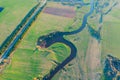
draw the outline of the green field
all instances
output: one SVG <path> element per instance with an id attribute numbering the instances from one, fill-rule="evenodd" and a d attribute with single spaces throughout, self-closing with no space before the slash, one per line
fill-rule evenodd
<path id="1" fill-rule="evenodd" d="M 101 45 L 101 59 L 102 67 L 101 69 L 103 70 L 105 58 L 106 58 L 106 55 L 111 54 L 111 55 L 116 57 L 120 59 L 120 34 L 119 30 L 120 30 L 119 24 L 120 26 L 120 19 L 119 21 L 120 15 L 120 10 L 119 6 L 120 6 L 119 4 L 118 6 L 114 7 L 112 11 L 107 15 L 104 18 L 103 27 L 101 31 L 101 38 L 102 36 Z M 86 29 L 80 34 L 76 35 L 73 37 L 74 36 L 69 36 L 68 39 L 74 40 L 72 39 L 79 36 L 80 38 L 80 40 L 76 42 L 73 41 L 78 49 L 78 55 L 76 56 L 80 56 L 79 61 L 80 59 L 79 64 L 82 68 L 82 69 L 86 71 L 85 69 L 86 68 L 84 67 L 89 65 L 86 65 L 84 59 L 85 61 L 86 52 L 88 44 L 89 38 L 90 35 L 88 33 Z M 70 72 L 70 70 L 68 72 L 64 74 L 64 71 L 59 72 L 53 79 L 54 80 L 58 79 L 58 77 L 62 74 L 63 74 L 62 78 L 63 76 L 62 80 L 72 80 L 76 79 L 75 78 L 74 76 L 73 79 L 72 79 L 71 75 L 72 75 L 76 74 L 74 72 Z M 96 29 L 98 29 L 96 21 L 97 23 L 97 20 L 95 19 L 90 21 L 89 19 L 90 24 Z M 76 69 L 73 68 L 75 72 Z M 85 77 L 84 75 L 80 74 L 81 75 Z M 69 69 L 70 68 L 66 67 L 67 68 Z M 105 79 L 100 79 L 103 80 Z M 68 77 L 70 78 L 67 78 Z"/>
<path id="2" fill-rule="evenodd" d="M 70 48 L 62 44 L 56 44 L 47 49 L 42 49 L 39 51 L 32 52 L 35 50 L 36 46 L 37 39 L 41 36 L 55 31 L 72 31 L 76 29 L 81 25 L 81 21 L 83 16 L 84 15 L 82 10 L 84 10 L 84 13 L 86 13 L 88 9 L 88 7 L 85 8 L 83 7 L 80 12 L 77 13 L 77 17 L 79 17 L 78 20 L 80 17 L 80 22 L 77 22 L 72 29 L 68 28 L 73 24 L 74 20 L 74 19 L 58 16 L 42 13 L 38 16 L 37 20 L 35 21 L 31 27 L 27 32 L 22 40 L 19 44 L 16 49 L 13 53 L 14 53 L 12 57 L 12 62 L 9 64 L 1 75 L 0 80 L 21 80 L 29 80 L 34 79 L 32 78 L 39 76 L 37 75 L 43 76 L 47 73 L 48 73 L 51 68 L 56 66 L 56 64 L 55 63 L 51 61 L 51 59 L 60 62 L 64 60 L 70 53 Z M 76 46 L 78 50 L 78 56 L 82 56 L 83 58 L 79 60 L 82 64 L 84 60 L 87 47 L 89 38 L 88 37 L 88 33 L 86 28 L 82 33 L 74 35 L 69 36 L 65 36 L 66 39 L 72 41 Z M 45 7 L 49 6 L 50 7 L 57 7 L 54 5 L 58 5 L 58 3 L 47 3 L 49 4 Z M 64 6 L 60 5 L 59 4 L 58 8 L 64 8 Z M 55 79 L 53 80 L 56 80 L 56 76 Z M 84 66 L 83 64 L 82 67 Z M 53 51 L 54 49 L 54 53 Z M 85 36 L 87 37 L 84 37 Z M 78 40 L 75 40 L 76 39 Z"/>
<path id="3" fill-rule="evenodd" d="M 59 43 L 57 43 L 46 49 L 44 49 L 36 50 L 35 52 L 37 40 L 40 36 L 48 34 L 55 31 L 71 31 L 77 29 L 81 24 L 82 19 L 84 14 L 88 12 L 89 6 L 88 7 L 84 7 L 80 9 L 76 9 L 77 13 L 76 17 L 75 19 L 69 18 L 47 14 L 42 12 L 38 17 L 24 36 L 24 37 L 19 43 L 12 55 L 10 64 L 6 67 L 2 74 L 0 74 L 0 80 L 31 80 L 35 77 L 41 76 L 42 78 L 45 74 L 49 73 L 50 69 L 54 68 L 57 65 L 51 60 L 54 60 L 58 62 L 62 62 L 70 53 L 70 51 L 69 47 L 63 44 Z M 25 15 L 36 3 L 36 1 L 30 0 L 24 0 L 14 0 L 10 1 L 6 0 L 0 0 L 0 6 L 3 6 L 5 9 L 0 14 L 0 43 L 8 36 Z M 120 27 L 119 28 L 120 22 L 119 18 L 120 8 L 115 7 L 114 10 L 104 17 L 104 22 L 103 27 L 101 33 L 102 38 L 101 43 L 102 55 L 101 60 L 103 64 L 103 62 L 107 54 L 111 54 L 116 57 L 120 58 L 120 53 L 119 55 L 120 49 L 120 35 L 120 31 L 119 33 Z M 85 61 L 86 57 L 86 53 L 90 36 L 86 27 L 82 32 L 74 35 L 69 36 L 65 36 L 66 39 L 69 40 L 74 43 L 77 48 L 77 56 L 74 61 L 70 63 L 76 65 L 72 68 L 73 72 L 69 69 L 68 65 L 64 67 L 68 70 L 66 74 L 64 75 L 62 77 L 64 76 L 64 79 L 61 80 L 66 80 L 66 77 L 71 75 L 71 80 L 75 79 L 73 75 L 83 76 L 87 73 L 81 74 L 83 73 L 78 74 L 75 72 L 77 68 L 79 72 L 81 68 L 85 71 L 86 71 L 86 66 Z M 57 3 L 50 2 L 45 6 L 48 7 L 54 7 L 63 8 L 66 7 Z M 57 80 L 61 76 L 62 72 L 61 70 L 53 79 L 53 80 Z M 74 25 L 74 27 L 70 28 L 76 18 L 79 18 L 79 22 Z M 93 22 L 94 23 L 94 21 L 90 21 L 88 22 Z M 92 24 L 93 26 L 97 24 Z M 88 0 L 86 0 L 87 3 Z M 17 5 L 12 5 L 15 4 Z"/>
<path id="4" fill-rule="evenodd" d="M 56 65 L 56 64 L 51 61 L 51 59 L 60 62 L 62 61 L 69 55 L 70 51 L 69 47 L 66 46 L 66 45 L 58 43 L 54 45 L 47 49 L 44 49 L 38 50 L 34 52 L 34 51 L 36 47 L 37 39 L 41 36 L 49 33 L 55 31 L 64 31 L 65 28 L 69 26 L 73 23 L 73 19 L 69 18 L 67 18 L 59 16 L 50 15 L 50 14 L 41 13 L 31 27 L 24 36 L 24 37 L 19 44 L 16 49 L 13 53 L 14 53 L 12 57 L 12 62 L 6 67 L 5 71 L 1 74 L 0 79 L 1 80 L 30 80 L 39 75 L 44 75 L 49 72 L 50 69 Z M 57 48 L 53 48 L 56 47 L 57 45 Z M 52 51 L 53 49 L 54 51 L 54 52 Z"/>
<path id="5" fill-rule="evenodd" d="M 113 9 L 109 14 L 109 15 L 106 16 L 104 20 L 104 23 L 102 31 L 102 51 L 104 56 L 106 56 L 104 54 L 110 54 L 114 56 L 119 58 L 120 60 L 120 52 L 119 54 L 120 50 L 120 31 L 119 33 L 120 27 L 119 28 L 120 23 L 120 19 L 119 21 L 120 14 L 119 16 L 120 10 L 119 5 L 114 8 Z"/>
<path id="6" fill-rule="evenodd" d="M 13 1 L 9 0 L 0 0 L 0 7 L 2 7 L 5 9 L 1 12 L 0 13 L 0 38 L 1 36 L 0 41 L 0 45 L 5 39 L 14 29 L 20 22 L 31 8 L 37 4 L 37 1 L 33 0 L 11 0 Z"/>

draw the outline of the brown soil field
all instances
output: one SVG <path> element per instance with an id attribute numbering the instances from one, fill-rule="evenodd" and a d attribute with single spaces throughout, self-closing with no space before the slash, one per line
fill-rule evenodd
<path id="1" fill-rule="evenodd" d="M 76 14 L 74 9 L 73 8 L 69 8 L 65 9 L 61 8 L 47 7 L 46 7 L 43 12 L 46 13 L 54 15 L 66 17 L 71 18 L 75 17 L 75 13 Z"/>

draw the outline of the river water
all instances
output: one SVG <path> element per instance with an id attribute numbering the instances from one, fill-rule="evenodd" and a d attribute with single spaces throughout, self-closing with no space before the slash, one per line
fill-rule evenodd
<path id="1" fill-rule="evenodd" d="M 44 76 L 43 79 L 44 80 L 51 80 L 53 76 L 67 64 L 73 59 L 76 57 L 77 51 L 77 50 L 74 44 L 71 42 L 67 40 L 65 40 L 63 36 L 76 34 L 82 31 L 86 26 L 87 22 L 87 18 L 93 13 L 94 9 L 94 0 L 91 0 L 90 3 L 90 11 L 84 15 L 82 22 L 82 25 L 79 27 L 80 28 L 76 30 L 71 32 L 58 32 L 50 33 L 50 34 L 45 36 L 41 36 L 38 40 L 37 46 L 38 45 L 40 45 L 42 48 L 44 43 L 44 47 L 46 48 L 57 42 L 59 42 L 65 44 L 70 47 L 71 51 L 70 55 L 60 64 L 54 69 L 50 71 L 50 73 Z M 43 40 L 42 41 L 42 42 L 39 41 Z"/>

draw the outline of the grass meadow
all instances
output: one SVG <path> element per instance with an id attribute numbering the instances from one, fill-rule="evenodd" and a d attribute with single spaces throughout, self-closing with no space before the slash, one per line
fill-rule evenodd
<path id="1" fill-rule="evenodd" d="M 120 19 L 119 21 L 120 16 L 120 14 L 119 16 L 120 10 L 119 5 L 113 8 L 113 10 L 108 14 L 110 15 L 106 15 L 104 18 L 104 23 L 102 31 L 102 48 L 103 56 L 107 55 L 105 54 L 110 54 L 120 59 L 120 53 L 119 55 L 120 49 L 120 31 L 119 33 L 120 27 L 119 28 L 120 23 Z"/>
<path id="2" fill-rule="evenodd" d="M 35 51 L 37 39 L 41 36 L 56 31 L 71 31 L 76 29 L 80 27 L 83 16 L 88 10 L 89 6 L 87 7 L 82 7 L 80 11 L 76 9 L 77 13 L 76 12 L 77 16 L 76 18 L 80 18 L 78 23 L 71 28 L 70 28 L 74 21 L 74 19 L 70 18 L 64 17 L 48 14 L 42 12 L 38 17 L 24 36 L 24 37 L 19 43 L 12 55 L 11 63 L 8 65 L 2 74 L 0 74 L 0 80 L 31 80 L 35 77 L 39 76 L 39 74 L 42 78 L 46 73 L 49 73 L 50 69 L 56 66 L 56 64 L 50 60 L 56 60 L 57 62 L 61 62 L 70 54 L 70 50 L 69 47 L 63 44 L 59 43 L 57 43 L 46 49 L 42 49 L 38 50 Z M 0 44 L 4 40 L 6 36 L 10 34 L 10 33 L 15 27 L 22 19 L 24 16 L 29 10 L 31 8 L 36 4 L 36 1 L 30 0 L 28 5 L 28 0 L 24 1 L 25 0 L 14 0 L 10 1 L 6 0 L 0 0 L 0 6 L 2 6 L 5 8 L 1 14 L 0 12 Z M 104 22 L 101 34 L 102 38 L 101 42 L 102 56 L 101 61 L 104 60 L 105 56 L 110 53 L 111 54 L 116 57 L 120 58 L 120 53 L 119 55 L 120 49 L 120 35 L 119 29 L 120 30 L 119 24 L 120 25 L 119 17 L 120 10 L 117 9 L 119 8 L 114 8 L 114 10 L 108 15 L 104 17 Z M 86 27 L 82 32 L 74 35 L 66 36 L 64 37 L 68 40 L 69 40 L 74 43 L 77 48 L 77 57 L 79 66 L 85 70 L 85 66 L 86 51 L 88 47 L 89 38 L 90 36 Z M 56 7 L 56 4 L 58 8 L 63 8 L 65 7 L 57 3 L 53 3 L 51 2 L 46 5 L 46 7 Z M 53 80 L 57 80 L 59 76 L 60 78 L 59 72 L 53 79 Z M 76 73 L 74 71 L 71 75 Z M 16 4 L 19 3 L 18 5 L 14 5 L 12 4 Z M 70 7 L 66 7 L 64 8 L 68 8 Z M 87 3 L 88 0 L 86 0 Z"/>
<path id="3" fill-rule="evenodd" d="M 14 29 L 20 22 L 31 8 L 37 4 L 37 1 L 33 0 L 11 0 L 13 1 L 9 0 L 0 0 L 0 6 L 4 8 L 5 9 L 1 12 L 0 13 L 0 45 L 5 39 Z"/>
<path id="4" fill-rule="evenodd" d="M 34 53 L 34 51 L 36 47 L 37 39 L 41 36 L 49 33 L 55 31 L 64 31 L 65 28 L 69 26 L 73 23 L 73 19 L 72 18 L 68 18 L 59 16 L 49 15 L 51 14 L 40 13 L 40 14 L 36 20 L 32 25 L 25 35 L 24 34 L 24 38 L 20 41 L 19 45 L 18 45 L 13 53 L 12 57 L 11 62 L 6 68 L 2 74 L 0 76 L 0 80 L 30 80 L 39 75 L 44 75 L 49 72 L 49 71 L 51 68 L 56 66 L 56 64 L 50 60 L 55 60 L 59 62 L 61 62 L 69 55 L 70 51 L 69 47 L 63 44 L 59 43 L 52 45 L 50 48 L 46 49 L 36 50 Z M 54 53 L 53 51 L 54 49 Z"/>

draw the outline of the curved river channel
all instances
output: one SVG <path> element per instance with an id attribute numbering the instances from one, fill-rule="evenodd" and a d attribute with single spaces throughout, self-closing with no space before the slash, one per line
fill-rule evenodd
<path id="1" fill-rule="evenodd" d="M 91 0 L 90 3 L 90 11 L 84 15 L 83 19 L 82 24 L 77 30 L 70 32 L 56 32 L 48 34 L 49 35 L 42 36 L 38 39 L 37 46 L 38 44 L 41 48 L 45 47 L 43 48 L 47 48 L 53 44 L 57 42 L 65 44 L 70 47 L 71 51 L 70 55 L 61 63 L 55 68 L 54 69 L 50 71 L 50 73 L 44 76 L 43 79 L 44 80 L 51 80 L 54 75 L 59 71 L 62 69 L 63 69 L 63 67 L 67 64 L 73 59 L 76 57 L 77 51 L 77 50 L 73 43 L 63 38 L 65 37 L 63 36 L 76 34 L 82 31 L 85 27 L 87 23 L 87 18 L 93 13 L 94 9 L 94 0 Z"/>

